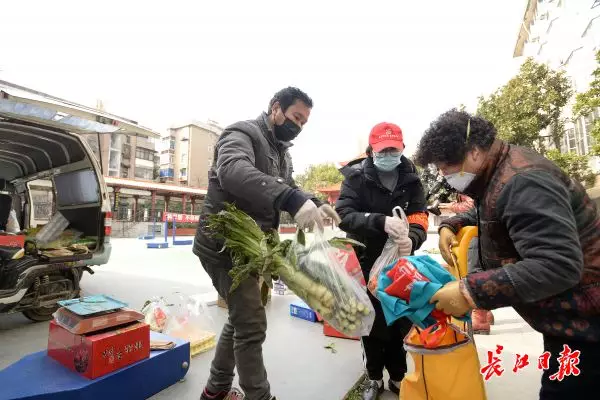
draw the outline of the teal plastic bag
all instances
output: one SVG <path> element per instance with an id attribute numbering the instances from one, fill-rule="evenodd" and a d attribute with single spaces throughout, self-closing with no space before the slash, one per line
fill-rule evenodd
<path id="1" fill-rule="evenodd" d="M 390 325 L 400 318 L 405 317 L 409 319 L 420 328 L 425 329 L 439 322 L 429 314 L 435 309 L 435 305 L 429 303 L 432 296 L 443 286 L 447 283 L 455 280 L 454 276 L 441 265 L 428 255 L 412 256 L 402 257 L 407 260 L 422 274 L 430 280 L 430 282 L 422 281 L 414 282 L 410 295 L 410 300 L 408 303 L 402 299 L 387 294 L 385 290 L 393 281 L 387 276 L 387 272 L 393 268 L 396 262 L 384 267 L 380 273 L 378 280 L 377 296 L 382 306 L 387 324 Z M 470 317 L 467 316 L 457 319 L 465 321 L 469 321 Z"/>

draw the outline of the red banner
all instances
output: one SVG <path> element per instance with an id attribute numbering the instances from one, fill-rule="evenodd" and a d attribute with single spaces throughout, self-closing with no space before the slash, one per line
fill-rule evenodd
<path id="1" fill-rule="evenodd" d="M 199 215 L 180 214 L 174 213 L 163 213 L 162 221 L 164 222 L 168 221 L 171 222 L 174 220 L 178 223 L 198 223 L 199 221 Z"/>

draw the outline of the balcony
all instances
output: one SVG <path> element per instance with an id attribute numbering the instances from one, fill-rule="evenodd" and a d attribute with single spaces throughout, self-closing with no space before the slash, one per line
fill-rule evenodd
<path id="1" fill-rule="evenodd" d="M 174 178 L 174 169 L 172 168 L 164 168 L 161 167 L 160 171 L 159 169 L 159 177 L 162 178 Z"/>
<path id="2" fill-rule="evenodd" d="M 137 136 L 136 141 L 136 147 L 152 150 L 154 151 L 156 146 L 154 142 L 146 138 Z"/>

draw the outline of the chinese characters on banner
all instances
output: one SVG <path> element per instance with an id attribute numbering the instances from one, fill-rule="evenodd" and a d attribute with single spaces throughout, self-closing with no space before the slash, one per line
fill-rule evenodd
<path id="1" fill-rule="evenodd" d="M 167 221 L 172 222 L 174 218 L 176 223 L 195 223 L 199 222 L 199 215 L 180 214 L 176 213 L 163 213 L 163 216 L 162 221 L 165 222 Z"/>
<path id="2" fill-rule="evenodd" d="M 565 344 L 557 359 L 559 366 L 558 370 L 554 374 L 550 375 L 550 380 L 556 380 L 561 381 L 568 376 L 578 376 L 581 372 L 577 366 L 579 363 L 579 359 L 581 354 L 579 350 L 572 350 L 569 346 Z M 504 346 L 496 345 L 496 351 L 487 351 L 487 365 L 483 366 L 480 371 L 486 381 L 495 376 L 501 377 L 505 371 L 502 365 L 502 361 L 500 357 Z M 512 369 L 513 373 L 517 373 L 526 367 L 530 364 L 529 355 L 526 354 L 522 355 L 517 353 L 515 359 Z M 537 368 L 541 370 L 548 370 L 550 367 L 550 358 L 553 356 L 547 351 L 538 357 L 538 363 Z"/>

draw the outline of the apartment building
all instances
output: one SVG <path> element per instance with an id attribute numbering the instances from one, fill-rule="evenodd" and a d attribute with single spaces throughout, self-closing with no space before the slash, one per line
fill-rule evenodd
<path id="1" fill-rule="evenodd" d="M 571 80 L 576 93 L 586 91 L 592 78 L 591 74 L 597 66 L 595 55 L 600 48 L 600 0 L 528 0 L 523 20 L 515 48 L 513 57 L 533 57 L 536 61 L 545 63 L 553 69 L 564 69 Z M 574 152 L 581 155 L 588 154 L 594 139 L 589 134 L 594 120 L 600 118 L 600 109 L 596 109 L 592 115 L 573 120 L 572 115 L 573 98 L 571 102 L 564 110 L 564 115 L 568 120 L 566 125 L 565 137 L 561 147 L 562 152 Z M 600 157 L 594 157 L 591 161 L 591 167 L 600 173 Z M 548 131 L 541 134 L 547 135 Z"/>
<path id="2" fill-rule="evenodd" d="M 101 161 L 103 172 L 105 176 L 117 177 L 142 180 L 153 180 L 157 177 L 159 161 L 154 141 L 148 138 L 139 136 L 129 136 L 116 133 L 100 135 L 99 142 L 97 136 L 92 134 L 85 135 L 86 140 L 92 149 L 97 158 Z"/>
<path id="3" fill-rule="evenodd" d="M 223 129 L 215 122 L 210 120 L 206 122 L 195 121 L 170 128 L 168 134 L 162 138 L 160 149 L 160 181 L 195 187 L 208 187 L 208 174 L 213 162 L 214 147 Z"/>
<path id="4" fill-rule="evenodd" d="M 155 141 L 149 138 L 141 136 L 130 136 L 117 133 L 99 135 L 91 134 L 82 135 L 90 146 L 98 159 L 101 163 L 103 174 L 107 176 L 143 180 L 153 180 L 157 177 L 159 161 Z M 98 110 L 105 111 L 104 103 L 98 99 L 96 107 Z"/>

